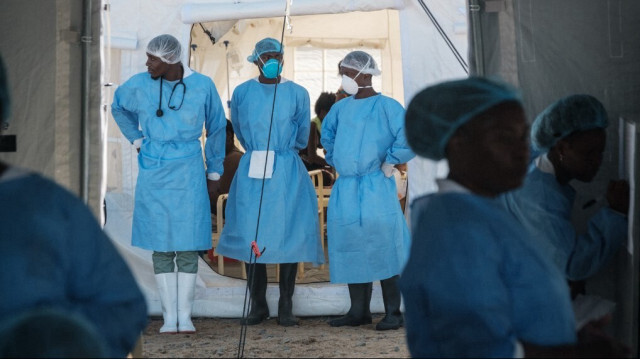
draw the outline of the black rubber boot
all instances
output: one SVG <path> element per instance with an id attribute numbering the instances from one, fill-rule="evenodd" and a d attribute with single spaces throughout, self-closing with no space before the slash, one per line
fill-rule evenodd
<path id="1" fill-rule="evenodd" d="M 244 321 L 244 324 L 249 325 L 255 325 L 261 323 L 269 317 L 269 310 L 266 299 L 267 280 L 266 265 L 258 263 L 254 264 L 255 268 L 255 272 L 253 274 L 253 282 L 252 279 L 252 274 L 251 265 L 245 263 L 245 266 L 250 286 L 251 306 L 250 311 L 247 317 Z"/>
<path id="2" fill-rule="evenodd" d="M 351 303 L 351 306 L 347 314 L 339 318 L 330 321 L 329 323 L 331 327 L 352 326 L 358 326 L 372 323 L 372 318 L 370 310 L 370 304 L 372 288 L 372 283 L 368 283 L 348 284 Z"/>
<path id="3" fill-rule="evenodd" d="M 403 324 L 403 317 L 400 311 L 401 297 L 400 291 L 397 285 L 398 274 L 385 280 L 380 280 L 386 316 L 376 325 L 376 330 L 382 331 L 385 330 L 394 330 L 400 328 Z"/>
<path id="4" fill-rule="evenodd" d="M 299 320 L 292 314 L 292 297 L 294 293 L 296 276 L 298 265 L 297 263 L 281 263 L 280 265 L 279 284 L 280 294 L 278 306 L 278 314 L 277 323 L 282 326 L 293 326 L 299 324 Z"/>

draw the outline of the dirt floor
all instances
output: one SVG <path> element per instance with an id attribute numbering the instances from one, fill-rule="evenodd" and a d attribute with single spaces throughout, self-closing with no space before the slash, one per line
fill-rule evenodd
<path id="1" fill-rule="evenodd" d="M 382 319 L 385 314 L 373 314 L 373 324 L 357 327 L 332 328 L 327 322 L 334 317 L 302 317 L 299 326 L 286 328 L 278 325 L 274 317 L 258 325 L 247 327 L 246 338 L 243 356 L 247 358 L 263 357 L 280 358 L 408 358 L 409 354 L 406 344 L 404 328 L 381 332 L 375 330 L 375 323 Z M 193 322 L 197 330 L 196 334 L 181 334 L 171 335 L 158 333 L 163 321 L 160 317 L 152 317 L 142 337 L 142 356 L 146 358 L 230 358 L 237 357 L 241 330 L 240 319 L 206 318 L 194 318 Z M 313 267 L 306 262 L 303 274 L 298 273 L 297 284 L 327 282 L 329 278 L 328 265 L 322 267 Z M 242 278 L 242 263 L 225 260 L 224 275 L 236 278 Z M 277 284 L 276 265 L 267 265 L 268 281 Z M 214 271 L 218 272 L 217 259 L 210 255 L 203 255 L 203 259 Z"/>
<path id="2" fill-rule="evenodd" d="M 244 358 L 261 357 L 278 357 L 301 358 L 305 357 L 326 358 L 409 358 L 404 329 L 380 332 L 375 330 L 375 323 L 382 319 L 383 314 L 374 314 L 373 324 L 357 327 L 347 327 L 333 328 L 326 323 L 331 317 L 321 317 L 301 318 L 299 326 L 286 328 L 277 325 L 275 318 L 271 318 L 261 324 L 247 327 L 246 338 L 244 349 Z M 158 331 L 162 324 L 161 318 L 150 318 L 150 322 L 142 337 L 142 353 L 144 358 L 224 358 L 237 357 L 241 330 L 239 319 L 201 318 L 194 318 L 193 322 L 197 330 L 197 334 L 159 334 Z"/>

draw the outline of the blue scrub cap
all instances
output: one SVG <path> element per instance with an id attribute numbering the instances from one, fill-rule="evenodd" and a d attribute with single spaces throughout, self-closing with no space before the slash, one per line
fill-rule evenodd
<path id="1" fill-rule="evenodd" d="M 163 34 L 158 36 L 154 38 L 148 43 L 147 47 L 146 52 L 161 59 L 164 62 L 168 64 L 175 64 L 181 61 L 181 56 L 182 48 L 180 42 L 176 38 L 171 35 L 167 34 Z"/>
<path id="2" fill-rule="evenodd" d="M 0 129 L 7 129 L 9 122 L 10 111 L 11 105 L 10 100 L 7 76 L 4 63 L 0 56 L 0 117 Z"/>
<path id="3" fill-rule="evenodd" d="M 602 103 L 593 96 L 584 94 L 578 94 L 569 96 L 561 99 L 552 104 L 536 117 L 532 125 L 531 134 L 531 140 L 536 150 L 544 152 L 548 152 L 559 140 L 573 133 L 585 131 L 597 128 L 606 128 L 608 125 L 608 118 L 607 113 Z"/>
<path id="4" fill-rule="evenodd" d="M 444 82 L 427 88 L 418 93 L 410 102 L 405 117 L 406 124 L 405 129 L 408 143 L 415 153 L 423 157 L 434 160 L 440 160 L 446 157 L 445 149 L 450 139 L 457 129 L 475 117 L 504 102 L 512 102 L 522 103 L 518 93 L 508 85 L 484 78 L 472 77 L 467 79 Z"/>
<path id="5" fill-rule="evenodd" d="M 371 55 L 363 51 L 352 51 L 346 55 L 344 59 L 340 62 L 340 66 L 356 70 L 364 74 L 379 75 L 382 74 L 375 61 Z"/>
<path id="6" fill-rule="evenodd" d="M 279 41 L 275 39 L 271 38 L 265 38 L 256 43 L 255 48 L 250 56 L 247 57 L 247 61 L 254 63 L 253 62 L 257 61 L 260 56 L 265 53 L 283 53 L 283 47 Z"/>

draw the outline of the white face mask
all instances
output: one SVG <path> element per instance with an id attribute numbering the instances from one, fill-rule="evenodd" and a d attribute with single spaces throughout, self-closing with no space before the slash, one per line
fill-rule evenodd
<path id="1" fill-rule="evenodd" d="M 350 95 L 353 95 L 357 93 L 359 88 L 357 82 L 353 79 L 346 75 L 342 75 L 342 82 L 341 84 L 344 91 Z"/>
<path id="2" fill-rule="evenodd" d="M 367 86 L 359 87 L 355 79 L 356 78 L 361 74 L 362 70 L 362 69 L 367 68 L 370 62 L 369 58 L 367 62 L 365 65 L 356 75 L 353 79 L 346 75 L 342 75 L 342 87 L 344 91 L 350 95 L 354 95 L 358 93 L 359 88 L 369 88 L 372 86 Z"/>

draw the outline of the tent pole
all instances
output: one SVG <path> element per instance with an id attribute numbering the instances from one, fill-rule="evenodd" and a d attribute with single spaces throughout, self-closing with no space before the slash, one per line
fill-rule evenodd
<path id="1" fill-rule="evenodd" d="M 472 47 L 475 64 L 470 70 L 471 74 L 477 76 L 484 76 L 485 72 L 484 65 L 484 56 L 483 51 L 482 30 L 480 16 L 481 7 L 479 3 L 481 0 L 469 0 L 469 9 L 472 38 Z"/>
<path id="2" fill-rule="evenodd" d="M 226 40 L 224 41 L 226 56 L 225 55 L 226 61 L 226 67 L 227 87 L 227 108 L 230 112 L 230 86 L 229 79 L 230 81 L 229 68 L 229 55 L 228 48 L 229 42 L 230 41 Z"/>
<path id="3" fill-rule="evenodd" d="M 81 172 L 80 193 L 81 197 L 86 204 L 88 204 L 89 196 L 89 165 L 90 133 L 89 108 L 90 97 L 89 95 L 90 89 L 90 69 L 91 63 L 90 54 L 92 39 L 92 35 L 91 28 L 92 24 L 91 20 L 92 12 L 92 0 L 83 0 L 83 26 L 81 39 L 82 49 L 82 78 L 81 91 L 82 95 L 81 104 L 81 143 L 82 141 L 80 174 Z"/>

